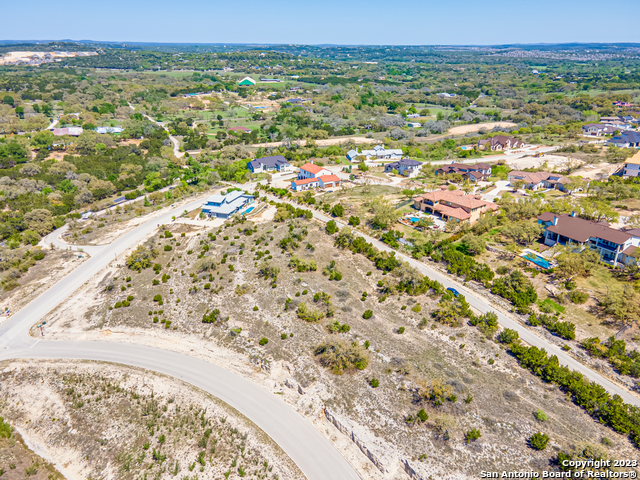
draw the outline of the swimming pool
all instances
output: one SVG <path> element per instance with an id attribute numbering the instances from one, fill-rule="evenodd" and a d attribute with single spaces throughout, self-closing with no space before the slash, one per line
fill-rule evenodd
<path id="1" fill-rule="evenodd" d="M 251 212 L 254 208 L 255 207 L 252 207 L 248 208 L 245 212 L 245 214 L 247 214 Z"/>
<path id="2" fill-rule="evenodd" d="M 410 221 L 414 223 L 419 221 L 421 219 L 418 217 L 410 217 Z"/>
<path id="3" fill-rule="evenodd" d="M 547 260 L 542 257 L 531 252 L 526 253 L 528 254 L 523 255 L 523 259 L 524 258 L 541 267 L 545 269 L 547 269 L 551 268 L 551 263 Z"/>

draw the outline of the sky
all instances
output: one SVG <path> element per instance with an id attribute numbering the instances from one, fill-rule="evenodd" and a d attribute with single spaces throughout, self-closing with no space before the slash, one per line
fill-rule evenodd
<path id="1" fill-rule="evenodd" d="M 640 42 L 640 29 L 636 27 L 640 4 L 639 0 L 619 0 L 613 4 L 598 0 L 367 0 L 324 0 L 320 1 L 264 0 L 221 1 L 217 0 L 123 0 L 70 2 L 64 3 L 48 0 L 9 1 L 3 7 L 3 18 L 0 36 L 1 40 L 92 40 L 126 42 L 193 43 L 341 44 L 356 45 L 490 45 L 514 43 L 550 43 L 583 42 L 607 43 Z"/>

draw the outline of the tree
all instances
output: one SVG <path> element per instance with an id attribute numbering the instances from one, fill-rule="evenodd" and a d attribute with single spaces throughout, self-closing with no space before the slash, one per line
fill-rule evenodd
<path id="1" fill-rule="evenodd" d="M 326 227 L 326 232 L 331 235 L 337 232 L 338 230 L 338 228 L 336 223 L 334 220 L 330 220 L 332 221 L 327 222 Z"/>
<path id="2" fill-rule="evenodd" d="M 364 161 L 363 161 L 358 164 L 359 171 L 365 172 L 369 171 L 369 167 L 367 166 L 366 165 Z"/>
<path id="3" fill-rule="evenodd" d="M 513 302 L 516 307 L 524 309 L 537 300 L 537 294 L 535 288 L 531 282 L 522 272 L 516 270 L 507 275 L 498 278 L 492 283 L 491 292 L 500 296 Z"/>
<path id="4" fill-rule="evenodd" d="M 478 439 L 481 437 L 481 433 L 479 429 L 472 429 L 466 432 L 465 439 L 466 443 L 469 443 Z"/>
<path id="5" fill-rule="evenodd" d="M 36 148 L 46 148 L 52 145 L 54 140 L 54 136 L 51 131 L 45 131 L 39 132 L 32 137 L 31 141 L 31 145 Z"/>
<path id="6" fill-rule="evenodd" d="M 359 217 L 355 216 L 350 216 L 348 222 L 349 225 L 352 226 L 356 226 L 360 225 L 360 221 Z"/>
<path id="7" fill-rule="evenodd" d="M 499 338 L 500 343 L 509 344 L 510 344 L 519 339 L 519 336 L 518 331 L 506 328 L 500 333 Z"/>
<path id="8" fill-rule="evenodd" d="M 344 214 L 344 207 L 340 204 L 335 204 L 331 210 L 331 215 L 335 217 L 342 217 Z"/>
<path id="9" fill-rule="evenodd" d="M 637 322 L 640 317 L 640 296 L 630 284 L 623 287 L 619 286 L 610 286 L 606 295 L 600 300 L 600 304 L 604 309 L 605 313 L 624 323 L 628 323 Z"/>
<path id="10" fill-rule="evenodd" d="M 376 197 L 370 204 L 370 210 L 374 215 L 372 221 L 373 228 L 379 228 L 383 229 L 388 228 L 391 224 L 395 222 L 400 215 L 392 205 L 390 205 L 388 201 L 380 197 Z"/>
<path id="11" fill-rule="evenodd" d="M 523 245 L 529 244 L 538 238 L 541 234 L 543 230 L 543 227 L 537 223 L 523 220 L 518 222 L 506 224 L 503 228 L 501 233 Z"/>
<path id="12" fill-rule="evenodd" d="M 20 169 L 20 173 L 27 176 L 31 177 L 40 173 L 41 171 L 40 167 L 37 165 L 33 163 L 27 163 Z"/>
<path id="13" fill-rule="evenodd" d="M 470 233 L 461 238 L 461 244 L 465 246 L 470 254 L 475 255 L 482 252 L 486 250 L 486 242 L 484 238 Z"/>
<path id="14" fill-rule="evenodd" d="M 9 95 L 5 95 L 3 99 L 3 103 L 11 106 L 12 108 L 14 105 L 14 99 L 13 97 Z"/>
<path id="15" fill-rule="evenodd" d="M 28 228 L 36 232 L 40 235 L 45 235 L 53 230 L 54 226 L 51 211 L 44 209 L 36 209 L 29 212 L 24 215 L 24 221 Z"/>
<path id="16" fill-rule="evenodd" d="M 511 182 L 511 186 L 516 190 L 522 189 L 525 185 L 526 183 L 522 180 L 516 180 Z"/>

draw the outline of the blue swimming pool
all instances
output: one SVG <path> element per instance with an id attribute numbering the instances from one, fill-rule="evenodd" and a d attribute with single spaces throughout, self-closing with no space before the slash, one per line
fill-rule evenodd
<path id="1" fill-rule="evenodd" d="M 247 214 L 251 212 L 254 208 L 255 207 L 252 207 L 248 208 L 245 212 L 245 214 Z"/>
<path id="2" fill-rule="evenodd" d="M 419 221 L 421 219 L 418 217 L 410 217 L 410 221 L 414 223 Z"/>
<path id="3" fill-rule="evenodd" d="M 522 257 L 541 267 L 545 269 L 547 269 L 551 268 L 551 264 L 549 261 L 538 255 L 528 252 L 527 254 Z"/>

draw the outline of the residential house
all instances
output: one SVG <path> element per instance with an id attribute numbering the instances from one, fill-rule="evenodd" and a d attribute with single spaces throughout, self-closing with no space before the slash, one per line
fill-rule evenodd
<path id="1" fill-rule="evenodd" d="M 311 162 L 305 164 L 299 169 L 298 174 L 298 179 L 317 178 L 324 175 L 331 175 L 332 173 L 330 169 L 320 166 L 316 165 Z"/>
<path id="2" fill-rule="evenodd" d="M 461 174 L 465 178 L 472 182 L 475 182 L 487 179 L 492 173 L 492 165 L 485 163 L 479 163 L 472 165 L 457 163 L 450 163 L 452 164 L 444 165 L 435 171 L 436 175 L 443 175 L 457 173 Z"/>
<path id="3" fill-rule="evenodd" d="M 385 172 L 391 172 L 395 170 L 401 175 L 408 177 L 414 177 L 418 175 L 422 167 L 422 162 L 405 158 L 395 162 L 385 164 Z"/>
<path id="4" fill-rule="evenodd" d="M 538 223 L 544 226 L 544 243 L 550 247 L 558 243 L 562 245 L 569 245 L 580 251 L 586 248 L 598 249 L 602 260 L 610 262 L 615 266 L 619 263 L 627 264 L 636 262 L 636 252 L 640 244 L 640 230 L 620 230 L 611 228 L 607 222 L 594 222 L 577 217 L 575 213 L 569 214 L 557 214 L 546 212 L 538 217 Z"/>
<path id="5" fill-rule="evenodd" d="M 280 172 L 280 173 L 292 171 L 292 166 L 283 156 L 279 155 L 277 156 L 272 156 L 259 158 L 252 161 L 248 162 L 247 167 L 252 173 L 273 172 Z"/>
<path id="6" fill-rule="evenodd" d="M 590 123 L 592 124 L 587 124 L 582 127 L 583 134 L 586 135 L 599 137 L 603 135 L 608 135 L 614 133 L 616 129 L 614 127 L 602 124 L 596 123 Z"/>
<path id="7" fill-rule="evenodd" d="M 203 205 L 202 210 L 203 213 L 210 217 L 223 218 L 225 219 L 230 217 L 246 205 L 254 202 L 254 196 L 247 194 L 243 191 L 239 190 L 235 190 L 223 195 L 218 194 L 209 196 Z"/>
<path id="8" fill-rule="evenodd" d="M 415 208 L 422 211 L 438 215 L 445 221 L 451 220 L 473 224 L 485 213 L 490 212 L 497 211 L 499 207 L 494 203 L 483 201 L 479 195 L 467 195 L 462 191 L 456 190 L 450 191 L 445 188 L 418 196 L 413 198 Z"/>
<path id="9" fill-rule="evenodd" d="M 271 78 L 260 78 L 260 82 L 265 83 L 279 83 L 283 81 L 281 79 Z"/>
<path id="10" fill-rule="evenodd" d="M 329 174 L 327 175 L 323 175 L 316 177 L 311 177 L 293 180 L 291 183 L 291 189 L 295 191 L 301 191 L 316 188 L 331 188 L 340 186 L 341 180 L 336 174 Z"/>
<path id="11" fill-rule="evenodd" d="M 114 134 L 116 133 L 120 133 L 124 131 L 124 128 L 120 127 L 102 126 L 96 128 L 96 132 L 100 134 L 106 134 L 110 133 Z"/>
<path id="12" fill-rule="evenodd" d="M 418 128 L 422 127 L 422 124 L 418 122 L 409 122 L 408 121 L 407 126 L 413 128 Z"/>
<path id="13" fill-rule="evenodd" d="M 607 146 L 616 146 L 622 148 L 640 148 L 640 133 L 633 131 L 628 131 L 620 133 L 619 135 L 614 135 L 612 139 L 608 140 L 606 143 Z"/>
<path id="14" fill-rule="evenodd" d="M 240 86 L 252 86 L 256 85 L 257 82 L 252 78 L 248 76 L 246 77 L 245 77 L 238 82 Z"/>
<path id="15" fill-rule="evenodd" d="M 251 133 L 252 130 L 250 128 L 242 126 L 235 126 L 237 127 L 232 127 L 227 130 L 228 131 L 233 132 L 248 133 L 246 134 Z"/>
<path id="16" fill-rule="evenodd" d="M 67 127 L 63 128 L 53 128 L 52 132 L 54 136 L 61 136 L 65 135 L 74 136 L 78 136 L 82 134 L 83 132 L 83 128 L 81 127 Z"/>
<path id="17" fill-rule="evenodd" d="M 478 149 L 489 149 L 493 151 L 500 151 L 523 147 L 525 144 L 520 140 L 514 137 L 510 137 L 502 135 L 498 135 L 487 139 L 483 139 L 479 140 L 478 145 Z"/>
<path id="18" fill-rule="evenodd" d="M 629 158 L 625 161 L 623 169 L 623 176 L 630 177 L 640 177 L 640 152 Z"/>
<path id="19" fill-rule="evenodd" d="M 570 183 L 569 179 L 561 174 L 547 172 L 543 171 L 539 172 L 526 172 L 514 170 L 508 173 L 508 179 L 512 184 L 516 181 L 523 181 L 525 184 L 523 188 L 533 190 L 538 190 L 542 188 L 549 188 L 564 191 L 566 184 Z"/>
<path id="20" fill-rule="evenodd" d="M 356 150 L 358 149 L 354 150 L 353 149 L 348 152 L 347 151 L 346 157 L 348 161 L 353 162 L 357 161 L 356 158 L 358 156 L 363 155 Z"/>
<path id="21" fill-rule="evenodd" d="M 386 159 L 401 159 L 403 155 L 402 149 L 387 149 L 382 145 L 377 145 L 371 150 L 364 150 L 360 153 L 356 151 L 357 155 L 361 155 L 365 156 L 367 160 L 375 159 L 379 160 Z"/>
<path id="22" fill-rule="evenodd" d="M 408 114 L 407 113 L 406 118 L 419 118 L 420 116 L 420 114 L 416 113 L 410 113 L 412 114 Z"/>

